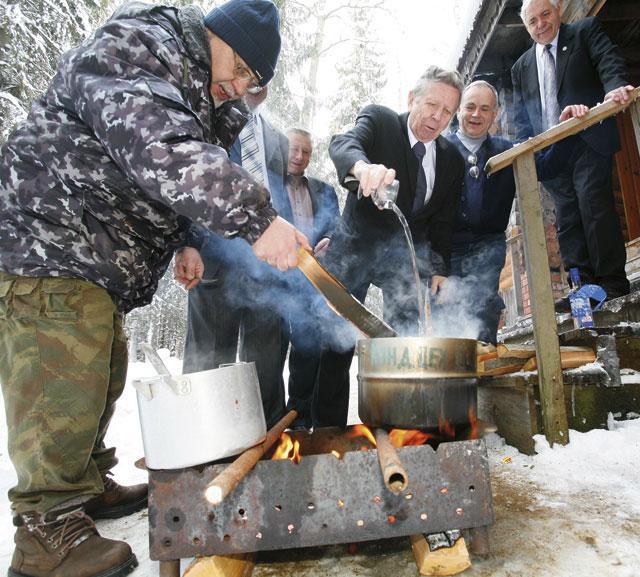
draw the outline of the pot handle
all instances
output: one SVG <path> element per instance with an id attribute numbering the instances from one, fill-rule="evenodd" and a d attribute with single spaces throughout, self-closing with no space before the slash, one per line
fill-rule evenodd
<path id="1" fill-rule="evenodd" d="M 191 391 L 191 386 L 190 381 L 187 377 L 183 376 L 176 378 L 172 376 L 169 370 L 160 357 L 155 349 L 148 343 L 140 343 L 140 348 L 162 379 L 172 390 L 177 395 L 188 395 Z M 142 394 L 150 400 L 152 397 L 151 389 L 147 381 L 146 386 L 147 395 L 143 392 L 144 386 L 136 387 Z"/>
<path id="2" fill-rule="evenodd" d="M 155 383 L 162 382 L 169 386 L 173 393 L 178 396 L 183 396 L 191 394 L 191 384 L 189 378 L 185 376 L 174 377 L 165 375 L 160 375 L 160 376 L 144 379 L 134 379 L 131 385 L 149 401 L 153 400 L 153 391 L 151 385 Z"/>

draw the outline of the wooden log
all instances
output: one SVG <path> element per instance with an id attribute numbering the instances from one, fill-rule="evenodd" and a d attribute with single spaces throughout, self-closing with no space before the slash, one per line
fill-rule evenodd
<path id="1" fill-rule="evenodd" d="M 500 358 L 496 356 L 496 358 L 478 362 L 478 376 L 492 376 L 506 374 L 521 370 L 527 359 L 513 358 Z"/>
<path id="2" fill-rule="evenodd" d="M 434 551 L 430 550 L 428 542 L 423 535 L 413 535 L 410 538 L 416 564 L 420 574 L 424 575 L 437 577 L 455 575 L 465 570 L 471 566 L 470 557 L 463 537 L 460 537 L 452 547 L 438 549 Z"/>
<path id="3" fill-rule="evenodd" d="M 196 558 L 186 569 L 183 577 L 251 577 L 255 564 L 255 553 L 225 556 L 216 556 Z"/>
<path id="4" fill-rule="evenodd" d="M 265 439 L 262 443 L 247 450 L 238 457 L 227 467 L 209 483 L 205 492 L 205 496 L 208 501 L 213 504 L 219 504 L 253 468 L 262 457 L 280 437 L 283 431 L 294 421 L 298 414 L 295 410 L 291 410 L 277 423 L 268 431 Z"/>
<path id="5" fill-rule="evenodd" d="M 497 345 L 497 355 L 501 358 L 513 358 L 528 359 L 534 356 L 536 352 L 535 345 L 503 344 L 501 343 Z"/>
<path id="6" fill-rule="evenodd" d="M 562 369 L 576 368 L 595 361 L 596 359 L 596 355 L 594 351 L 587 347 L 560 347 L 561 359 L 561 365 Z M 530 371 L 537 370 L 537 359 L 534 355 L 532 358 L 528 359 L 522 368 L 522 371 Z"/>
<path id="7" fill-rule="evenodd" d="M 376 443 L 377 454 L 385 486 L 393 493 L 397 495 L 406 489 L 408 484 L 408 475 L 393 446 L 386 431 L 377 427 L 374 431 Z"/>

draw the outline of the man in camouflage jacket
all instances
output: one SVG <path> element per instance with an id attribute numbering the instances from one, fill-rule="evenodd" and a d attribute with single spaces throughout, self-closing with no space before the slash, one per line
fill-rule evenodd
<path id="1" fill-rule="evenodd" d="M 101 538 L 86 513 L 95 518 L 122 516 L 146 504 L 146 485 L 122 488 L 106 475 L 116 463 L 115 451 L 104 446 L 105 432 L 126 378 L 126 344 L 122 329 L 122 313 L 149 303 L 176 247 L 184 246 L 186 229 L 192 221 L 226 237 L 241 236 L 250 243 L 257 256 L 282 270 L 295 266 L 297 244 L 309 247 L 305 237 L 280 217 L 271 205 L 268 191 L 239 166 L 229 162 L 226 152 L 245 122 L 233 102 L 249 90 L 257 91 L 272 79 L 280 48 L 278 12 L 270 0 L 231 0 L 205 15 L 196 6 L 183 9 L 134 3 L 121 8 L 83 44 L 65 54 L 47 92 L 34 103 L 28 117 L 0 149 L 0 371 L 9 435 L 9 451 L 19 481 L 9 494 L 16 520 L 16 549 L 9 572 L 10 576 L 125 575 L 137 562 L 128 544 Z M 187 283 L 203 271 L 185 269 L 182 280 Z"/>

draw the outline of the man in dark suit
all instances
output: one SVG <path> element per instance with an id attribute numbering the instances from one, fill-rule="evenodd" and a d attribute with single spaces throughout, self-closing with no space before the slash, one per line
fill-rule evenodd
<path id="1" fill-rule="evenodd" d="M 416 335 L 419 313 L 417 292 L 408 249 L 400 223 L 394 212 L 379 210 L 368 196 L 395 179 L 400 182 L 397 204 L 409 223 L 415 244 L 421 277 L 436 295 L 448 276 L 453 224 L 460 198 L 464 167 L 463 159 L 453 145 L 440 135 L 457 110 L 463 85 L 457 72 L 430 66 L 409 94 L 409 112 L 400 114 L 380 105 L 369 105 L 359 113 L 354 128 L 331 139 L 330 152 L 341 184 L 350 176 L 359 181 L 363 197 L 359 198 L 353 190 L 348 196 L 342 218 L 328 249 L 325 264 L 359 300 L 363 301 L 371 283 L 383 290 L 385 320 L 400 333 Z M 314 426 L 346 425 L 349 389 L 349 370 L 354 349 L 339 351 L 334 348 L 323 353 L 314 403 Z"/>
<path id="2" fill-rule="evenodd" d="M 284 342 L 290 341 L 288 394 L 287 409 L 297 409 L 298 417 L 291 428 L 311 428 L 313 424 L 311 417 L 311 403 L 321 354 L 320 325 L 325 319 L 322 315 L 328 313 L 322 299 L 297 270 L 286 274 L 291 294 L 283 323 Z M 337 196 L 333 187 L 324 181 L 304 175 L 313 154 L 312 134 L 303 129 L 294 127 L 287 132 L 289 143 L 288 171 L 284 198 L 278 198 L 276 193 L 272 199 L 274 206 L 278 206 L 282 217 L 304 230 L 317 256 L 323 254 L 329 242 L 340 216 Z"/>
<path id="3" fill-rule="evenodd" d="M 511 141 L 488 134 L 499 111 L 498 95 L 494 87 L 481 79 L 465 87 L 457 116 L 459 125 L 457 131 L 447 136 L 465 159 L 464 185 L 461 202 L 454 227 L 451 263 L 451 276 L 462 280 L 462 288 L 456 283 L 450 283 L 445 291 L 443 308 L 436 317 L 443 322 L 451 323 L 449 312 L 454 309 L 458 322 L 472 332 L 467 336 L 496 344 L 498 326 L 504 303 L 498 292 L 500 275 L 505 262 L 506 250 L 505 230 L 508 224 L 515 193 L 513 169 L 509 167 L 488 178 L 483 170 L 489 158 L 512 147 Z M 459 290 L 450 290 L 457 286 Z"/>
<path id="4" fill-rule="evenodd" d="M 632 86 L 628 85 L 624 61 L 595 18 L 588 18 L 569 25 L 561 24 L 560 18 L 561 4 L 559 0 L 524 0 L 520 16 L 535 44 L 519 58 L 512 69 L 516 118 L 516 136 L 519 141 L 544 131 L 558 122 L 559 111 L 567 105 L 584 105 L 591 107 L 605 100 L 626 101 Z M 609 299 L 629 293 L 629 284 L 625 272 L 626 253 L 611 186 L 612 156 L 619 146 L 615 120 L 610 118 L 580 133 L 565 160 L 565 168 L 560 175 L 543 183 L 554 198 L 559 242 L 565 268 L 578 267 L 583 281 L 599 284 L 606 290 Z M 568 311 L 568 299 L 557 302 L 557 310 Z"/>
<path id="5" fill-rule="evenodd" d="M 189 291 L 188 322 L 184 353 L 183 372 L 188 373 L 216 368 L 222 364 L 236 362 L 237 356 L 243 361 L 256 363 L 266 421 L 268 426 L 272 426 L 283 416 L 285 408 L 284 380 L 282 375 L 288 341 L 283 340 L 280 315 L 267 296 L 277 274 L 253 256 L 249 247 L 240 239 L 230 240 L 211 234 L 199 253 L 194 248 L 185 248 L 176 255 L 176 267 L 180 268 L 185 260 L 202 258 L 204 269 L 203 281 Z M 229 158 L 248 170 L 270 190 L 273 203 L 285 198 L 288 157 L 288 142 L 286 136 L 271 125 L 260 112 L 260 106 L 268 94 L 266 88 L 259 93 L 245 95 L 245 101 L 250 110 L 249 121 L 232 146 Z"/>

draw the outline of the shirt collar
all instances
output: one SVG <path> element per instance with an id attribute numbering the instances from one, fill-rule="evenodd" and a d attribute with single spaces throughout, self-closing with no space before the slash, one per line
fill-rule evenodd
<path id="1" fill-rule="evenodd" d="M 407 126 L 409 139 L 411 148 L 415 145 L 418 141 L 411 129 L 408 118 L 407 119 Z M 423 143 L 427 152 L 435 148 L 435 140 Z"/>
<path id="2" fill-rule="evenodd" d="M 551 44 L 551 52 L 555 55 L 557 51 L 558 42 L 559 38 L 559 30 L 558 32 L 550 44 Z M 546 45 L 544 44 L 536 43 L 536 52 L 537 56 L 541 56 L 543 51 L 544 50 Z"/>

